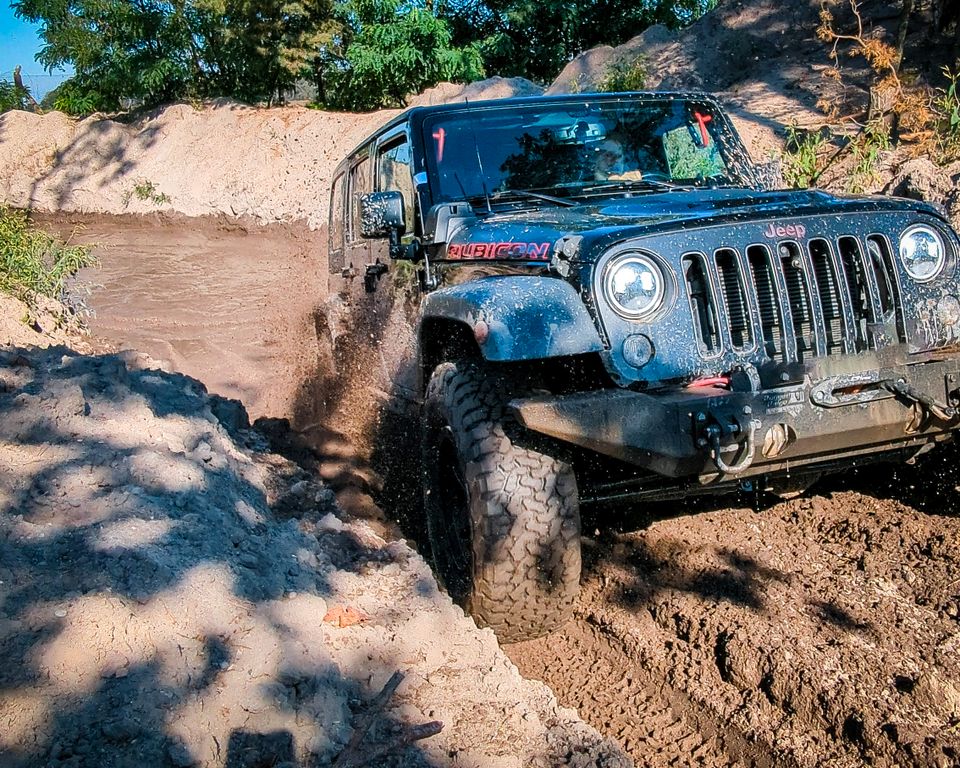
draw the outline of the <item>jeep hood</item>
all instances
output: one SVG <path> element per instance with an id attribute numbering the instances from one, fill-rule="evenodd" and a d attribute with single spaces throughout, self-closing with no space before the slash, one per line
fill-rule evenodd
<path id="1" fill-rule="evenodd" d="M 699 228 L 760 220 L 781 220 L 786 223 L 795 218 L 815 215 L 832 216 L 854 213 L 872 213 L 921 209 L 926 213 L 939 216 L 933 207 L 915 201 L 877 196 L 843 197 L 816 191 L 787 191 L 765 192 L 748 189 L 699 189 L 651 193 L 646 192 L 608 196 L 566 207 L 535 201 L 522 201 L 522 208 L 495 212 L 471 222 L 456 230 L 448 243 L 448 258 L 469 260 L 478 259 L 548 260 L 553 243 L 562 236 L 580 234 L 594 245 L 607 246 L 619 240 L 695 227 Z M 581 252 L 586 256 L 597 249 L 589 248 Z"/>

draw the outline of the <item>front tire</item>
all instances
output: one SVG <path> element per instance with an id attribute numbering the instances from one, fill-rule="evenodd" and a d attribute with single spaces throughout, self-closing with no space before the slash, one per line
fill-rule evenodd
<path id="1" fill-rule="evenodd" d="M 451 595 L 483 626 L 491 627 L 503 643 L 535 638 L 558 628 L 570 618 L 578 598 L 581 566 L 579 505 L 576 479 L 570 465 L 539 451 L 516 444 L 507 433 L 514 425 L 504 408 L 511 397 L 509 381 L 472 363 L 444 363 L 435 370 L 429 383 L 424 404 L 423 466 L 426 522 L 438 576 Z"/>

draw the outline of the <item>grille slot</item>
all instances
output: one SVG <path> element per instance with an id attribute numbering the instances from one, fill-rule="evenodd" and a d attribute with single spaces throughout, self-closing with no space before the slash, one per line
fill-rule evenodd
<path id="1" fill-rule="evenodd" d="M 826 240 L 818 238 L 809 242 L 809 253 L 812 265 L 823 318 L 823 336 L 827 355 L 841 354 L 845 351 L 844 316 L 839 287 L 830 247 Z"/>
<path id="2" fill-rule="evenodd" d="M 901 343 L 905 343 L 906 339 L 902 306 L 897 285 L 894 277 L 895 273 L 890 249 L 887 240 L 882 235 L 874 234 L 867 237 L 867 251 L 871 270 L 878 286 L 878 300 L 883 322 L 889 322 L 895 318 L 898 337 Z"/>
<path id="3" fill-rule="evenodd" d="M 712 256 L 699 251 L 687 252 L 680 259 L 683 285 L 688 296 L 699 353 L 705 359 L 725 352 L 752 353 L 779 363 L 805 362 L 815 357 L 862 353 L 895 343 L 906 343 L 905 323 L 895 259 L 888 238 L 880 233 L 858 237 L 840 233 L 829 237 L 819 235 L 804 241 L 793 240 L 726 245 L 715 250 Z"/>
<path id="4" fill-rule="evenodd" d="M 870 338 L 869 325 L 876 322 L 871 298 L 871 294 L 859 241 L 853 237 L 845 236 L 838 239 L 840 260 L 845 278 L 846 294 L 852 312 L 854 344 L 857 353 L 875 346 L 874 340 Z"/>
<path id="5" fill-rule="evenodd" d="M 750 314 L 747 308 L 747 297 L 743 285 L 736 251 L 731 248 L 722 248 L 714 254 L 720 279 L 720 291 L 723 296 L 724 306 L 727 312 L 727 319 L 730 341 L 734 349 L 742 350 L 753 346 L 753 328 L 750 323 Z"/>
<path id="6" fill-rule="evenodd" d="M 796 344 L 796 359 L 802 361 L 815 354 L 814 320 L 807 278 L 803 265 L 803 260 L 799 247 L 794 243 L 784 243 L 779 246 L 780 262 L 787 291 Z"/>
<path id="7" fill-rule="evenodd" d="M 683 255 L 681 262 L 699 347 L 705 357 L 711 356 L 720 350 L 720 333 L 716 307 L 704 257 L 697 253 Z"/>
<path id="8" fill-rule="evenodd" d="M 747 255 L 757 299 L 760 318 L 760 332 L 765 352 L 772 359 L 785 359 L 785 346 L 783 321 L 778 292 L 772 268 L 769 251 L 765 246 L 754 245 L 747 248 Z"/>

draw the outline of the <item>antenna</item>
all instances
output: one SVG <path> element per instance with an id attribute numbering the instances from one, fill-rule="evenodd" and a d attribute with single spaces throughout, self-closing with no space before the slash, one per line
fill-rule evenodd
<path id="1" fill-rule="evenodd" d="M 485 199 L 486 207 L 488 213 L 493 214 L 489 192 L 487 188 L 485 177 L 485 172 L 483 166 L 474 124 L 475 123 L 471 122 L 471 134 L 472 136 L 481 177 L 481 183 Z"/>

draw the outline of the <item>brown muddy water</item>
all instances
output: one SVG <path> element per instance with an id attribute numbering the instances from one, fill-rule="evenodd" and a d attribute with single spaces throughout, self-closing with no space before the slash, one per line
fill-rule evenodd
<path id="1" fill-rule="evenodd" d="M 95 313 L 89 322 L 91 334 L 116 347 L 137 349 L 204 383 L 211 392 L 242 401 L 253 420 L 262 416 L 294 419 L 299 385 L 309 379 L 316 356 L 313 311 L 327 289 L 322 261 L 324 236 L 299 224 L 266 226 L 213 219 L 75 215 L 37 218 L 40 225 L 76 242 L 91 243 L 101 267 L 83 271 L 78 278 L 91 289 L 87 304 Z"/>

